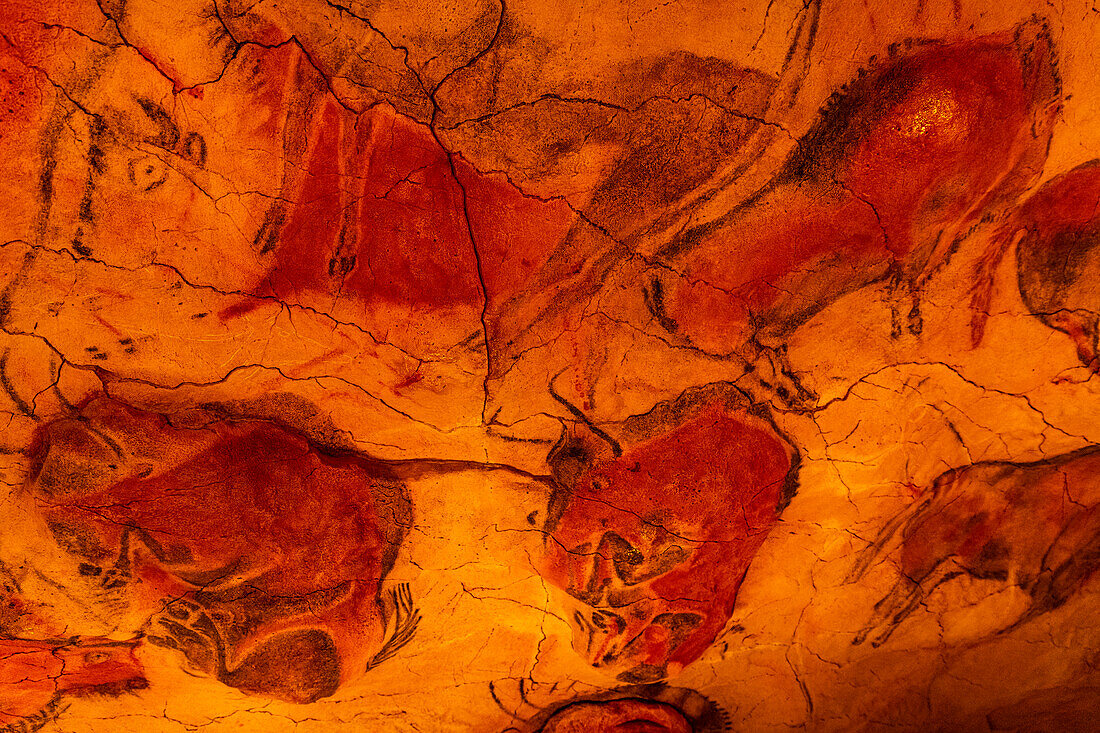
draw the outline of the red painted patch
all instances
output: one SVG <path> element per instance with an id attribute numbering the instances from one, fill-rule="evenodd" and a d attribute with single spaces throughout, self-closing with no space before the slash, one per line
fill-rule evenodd
<path id="1" fill-rule="evenodd" d="M 778 518 L 778 508 L 792 464 L 791 455 L 776 435 L 761 423 L 713 405 L 665 435 L 634 446 L 617 459 L 599 463 L 580 477 L 572 488 L 564 514 L 552 530 L 543 571 L 547 578 L 586 605 L 573 619 L 578 626 L 577 649 L 596 666 L 609 668 L 626 682 L 651 682 L 668 674 L 669 665 L 684 666 L 698 657 L 713 641 L 731 615 L 742 579 L 758 548 Z"/>
<path id="2" fill-rule="evenodd" d="M 137 641 L 117 642 L 102 638 L 88 638 L 60 641 L 42 641 L 0 638 L 0 725 L 16 724 L 21 720 L 33 719 L 41 714 L 59 694 L 115 694 L 147 687 L 142 667 L 134 654 Z"/>
<path id="3" fill-rule="evenodd" d="M 994 235 L 976 270 L 971 319 L 972 341 L 975 346 L 981 342 L 990 308 L 992 275 L 1012 245 L 1016 245 L 1017 279 L 1025 305 L 1048 325 L 1069 335 L 1076 347 L 1081 362 L 1093 371 L 1100 370 L 1097 340 L 1096 296 L 1091 289 L 1097 275 L 1096 253 L 1100 235 L 1100 161 L 1091 161 L 1049 181 L 1020 207 Z"/>
<path id="4" fill-rule="evenodd" d="M 467 196 L 467 207 L 470 223 L 478 248 L 485 287 L 491 310 L 497 310 L 513 296 L 522 290 L 534 273 L 542 266 L 549 254 L 566 235 L 576 220 L 576 215 L 564 201 L 557 200 L 549 201 L 526 195 L 500 174 L 482 175 L 463 160 L 456 157 L 456 167 Z"/>
<path id="5" fill-rule="evenodd" d="M 866 82 L 868 86 L 904 91 L 885 111 L 870 105 L 848 123 L 855 129 L 866 129 L 838 171 L 838 181 L 855 197 L 873 206 L 880 217 L 889 249 L 898 258 L 906 258 L 916 247 L 925 246 L 937 227 L 954 226 L 957 231 L 969 225 L 982 210 L 982 201 L 998 191 L 1029 145 L 1045 148 L 1045 139 L 1034 140 L 1030 129 L 1036 105 L 1050 102 L 1050 42 L 1043 37 L 1030 46 L 1026 68 L 1020 50 L 1004 38 L 942 47 L 935 46 L 887 67 Z"/>
<path id="6" fill-rule="evenodd" d="M 928 499 L 910 508 L 901 526 L 900 577 L 894 590 L 878 604 L 872 626 L 856 640 L 861 640 L 878 625 L 876 646 L 886 640 L 896 626 L 918 607 L 918 602 L 944 582 L 964 573 L 982 580 L 1013 584 L 1031 596 L 1030 606 L 1012 626 L 1062 606 L 1093 576 L 1098 567 L 1097 537 L 1100 526 L 1100 483 L 1096 479 L 1100 456 L 1094 447 L 1030 464 L 990 463 L 972 465 L 945 473 L 935 480 Z M 871 549 L 873 559 L 880 550 L 893 546 L 889 539 L 898 524 L 893 519 Z"/>
<path id="7" fill-rule="evenodd" d="M 1094 161 L 1078 167 L 1046 184 L 1019 209 L 1010 227 L 1024 228 L 1049 245 L 1054 245 L 1054 236 L 1062 231 L 1092 223 L 1100 219 L 1100 163 Z"/>
<path id="8" fill-rule="evenodd" d="M 303 188 L 296 194 L 296 202 L 277 248 L 275 262 L 268 276 L 258 290 L 259 295 L 272 295 L 282 300 L 296 302 L 304 294 L 328 292 L 330 286 L 329 263 L 334 256 L 342 217 L 340 139 L 342 130 L 340 109 L 335 103 L 329 102 L 322 106 L 314 123 L 316 131 Z"/>
<path id="9" fill-rule="evenodd" d="M 716 234 L 706 245 L 706 253 L 689 260 L 684 281 L 677 285 L 666 302 L 666 311 L 684 335 L 703 348 L 723 352 L 741 343 L 745 328 L 756 318 L 768 319 L 770 308 L 779 307 L 777 318 L 795 317 L 813 306 L 824 288 L 843 288 L 852 275 L 869 269 L 881 272 L 892 257 L 875 215 L 866 205 L 850 197 L 824 199 L 795 190 L 784 191 L 753 216 Z M 816 270 L 827 274 L 829 281 L 813 288 L 805 275 Z M 844 261 L 850 269 L 838 273 L 831 265 Z"/>
<path id="10" fill-rule="evenodd" d="M 369 148 L 361 153 L 362 186 L 359 190 L 359 251 L 356 267 L 344 283 L 345 290 L 369 299 L 439 307 L 482 302 L 476 260 L 467 227 L 461 189 L 452 172 L 450 160 L 426 127 L 378 106 L 361 123 L 370 125 Z"/>

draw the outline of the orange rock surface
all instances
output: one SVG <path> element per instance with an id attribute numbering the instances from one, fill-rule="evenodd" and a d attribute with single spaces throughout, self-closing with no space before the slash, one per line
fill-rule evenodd
<path id="1" fill-rule="evenodd" d="M 752 0 L 744 4 L 468 0 L 447 4 L 377 0 L 8 1 L 0 9 L 0 414 L 0 731 L 400 731 L 714 733 L 721 731 L 1093 731 L 1100 719 L 1100 478 L 1100 83 L 1100 15 L 1086 2 Z"/>

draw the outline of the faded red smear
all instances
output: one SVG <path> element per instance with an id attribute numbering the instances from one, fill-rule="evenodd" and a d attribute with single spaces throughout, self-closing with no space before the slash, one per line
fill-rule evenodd
<path id="1" fill-rule="evenodd" d="M 900 568 L 905 575 L 918 581 L 928 577 L 947 557 L 955 557 L 963 567 L 980 576 L 994 566 L 1009 564 L 1022 552 L 1030 564 L 1039 565 L 1062 529 L 1079 516 L 1088 515 L 1094 501 L 1091 490 L 1093 483 L 1089 470 L 1097 466 L 1096 456 L 1090 455 L 1065 465 L 1024 467 L 1017 470 L 1012 482 L 1002 480 L 991 488 L 988 479 L 975 481 L 970 473 L 982 471 L 982 465 L 952 471 L 937 480 L 931 507 L 916 513 L 914 521 L 905 529 Z M 1036 577 L 1035 569 L 1021 566 L 1019 581 L 1025 582 Z M 1072 487 L 1073 498 L 1091 503 L 1084 505 L 1067 500 L 1067 487 Z"/>
<path id="2" fill-rule="evenodd" d="M 246 75 L 239 79 L 223 80 L 203 87 L 211 92 L 211 105 L 219 103 L 238 113 L 240 102 L 236 95 L 248 93 L 253 96 L 248 101 L 248 115 L 250 119 L 258 119 L 262 122 L 255 130 L 256 136 L 276 141 L 281 136 L 292 91 L 288 86 L 294 83 L 294 69 L 303 62 L 302 53 L 296 46 L 288 44 L 269 49 L 249 46 L 242 49 L 238 57 Z"/>
<path id="3" fill-rule="evenodd" d="M 59 694 L 118 694 L 130 690 L 144 689 L 147 685 L 141 664 L 133 654 L 138 641 L 118 642 L 96 636 L 74 640 L 56 641 L 42 641 L 0 638 L 0 726 L 37 716 Z"/>
<path id="4" fill-rule="evenodd" d="M 15 15 L 16 9 L 0 7 L 0 29 L 7 38 L 0 38 L 0 174 L 5 180 L 25 182 L 32 185 L 10 185 L 5 188 L 4 217 L 7 228 L 5 241 L 22 238 L 32 242 L 39 206 L 40 187 L 28 168 L 28 161 L 37 161 L 40 154 L 41 137 L 32 131 L 43 121 L 46 104 L 50 101 L 52 87 L 35 68 L 41 68 L 44 55 L 68 52 L 61 30 L 47 29 L 35 22 L 18 21 L 7 27 L 16 18 L 2 18 L 5 13 Z M 68 39 L 76 35 L 68 33 Z"/>
<path id="5" fill-rule="evenodd" d="M 692 725 L 679 710 L 668 704 L 638 699 L 623 699 L 602 702 L 588 701 L 571 704 L 554 714 L 540 729 L 540 733 L 692 733 Z"/>
<path id="6" fill-rule="evenodd" d="M 341 121 L 337 106 L 329 101 L 322 108 L 315 123 L 317 130 L 307 169 L 308 173 L 278 247 L 274 265 L 257 293 L 261 295 L 271 295 L 290 302 L 296 302 L 300 293 L 327 292 L 330 284 L 329 263 L 335 254 L 342 213 L 340 157 Z"/>
<path id="7" fill-rule="evenodd" d="M 94 0 L 6 0 L 0 6 L 0 29 L 21 48 L 43 54 L 51 52 L 50 38 L 55 38 L 61 30 L 67 28 L 97 39 L 103 31 L 103 13 Z M 31 39 L 40 36 L 47 43 L 40 45 Z"/>
<path id="8" fill-rule="evenodd" d="M 1073 343 L 1079 360 L 1086 369 L 1093 373 L 1100 373 L 1100 355 L 1097 350 L 1096 343 L 1096 330 L 1094 325 L 1086 323 L 1073 315 L 1058 314 L 1057 316 L 1047 319 L 1050 324 L 1067 334 Z"/>
<path id="9" fill-rule="evenodd" d="M 606 610 L 618 618 L 596 622 L 604 631 L 577 640 L 578 650 L 596 666 L 609 667 L 627 682 L 650 681 L 663 675 L 668 664 L 685 665 L 698 657 L 714 639 L 729 618 L 746 569 L 778 516 L 778 507 L 792 460 L 775 433 L 718 408 L 711 408 L 663 436 L 637 445 L 616 459 L 600 463 L 576 481 L 566 509 L 547 546 L 544 574 L 548 579 L 594 609 Z"/>
<path id="10" fill-rule="evenodd" d="M 1096 539 L 1100 516 L 1100 493 L 1096 479 L 1100 456 L 1091 448 L 1033 464 L 979 464 L 948 472 L 936 480 L 930 502 L 915 507 L 902 532 L 901 565 L 903 583 L 923 584 L 925 593 L 935 588 L 939 573 L 950 573 L 956 568 L 979 578 L 1000 578 L 1017 585 L 1032 596 L 1033 602 L 1024 619 L 1046 612 L 1063 604 L 1097 569 Z M 954 565 L 944 564 L 952 557 Z"/>
<path id="11" fill-rule="evenodd" d="M 480 262 L 490 309 L 495 310 L 524 288 L 530 278 L 543 264 L 549 254 L 565 236 L 577 218 L 573 210 L 562 200 L 549 201 L 526 195 L 501 174 L 482 175 L 460 158 L 456 158 L 456 169 L 467 195 L 467 211 L 480 256 Z"/>
<path id="12" fill-rule="evenodd" d="M 160 51 L 158 47 L 151 47 L 139 44 L 132 44 L 131 48 L 171 84 L 173 93 L 179 93 L 184 85 L 180 80 L 181 75 L 172 59 L 171 55 Z"/>

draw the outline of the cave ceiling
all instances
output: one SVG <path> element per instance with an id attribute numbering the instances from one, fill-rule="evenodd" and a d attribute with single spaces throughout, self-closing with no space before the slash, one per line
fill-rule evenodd
<path id="1" fill-rule="evenodd" d="M 1089 1 L 965 0 L 443 0 L 3 0 L 0 4 L 0 605 L 0 733 L 331 731 L 535 733 L 713 733 L 737 731 L 1100 731 L 1100 147 L 1100 10 Z"/>

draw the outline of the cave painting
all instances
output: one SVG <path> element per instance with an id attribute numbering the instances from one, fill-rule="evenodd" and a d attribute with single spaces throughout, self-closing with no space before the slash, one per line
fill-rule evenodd
<path id="1" fill-rule="evenodd" d="M 391 566 L 412 512 L 400 484 L 386 478 L 375 465 L 353 456 L 325 455 L 301 437 L 269 423 L 222 421 L 175 429 L 162 415 L 134 410 L 107 398 L 90 401 L 77 415 L 54 420 L 43 428 L 34 451 L 36 466 L 26 489 L 31 503 L 94 593 L 125 597 L 150 615 L 141 630 L 148 642 L 180 651 L 187 663 L 226 684 L 250 692 L 305 702 L 333 694 L 341 683 L 373 668 L 412 637 L 418 620 L 406 589 L 390 592 L 388 608 L 382 601 L 378 587 Z M 385 638 L 387 613 L 397 620 Z"/>
<path id="2" fill-rule="evenodd" d="M 604 733 L 619 731 L 641 731 L 656 733 L 682 733 L 686 732 L 713 733 L 730 730 L 731 723 L 729 713 L 711 700 L 692 689 L 657 683 L 621 686 L 603 692 L 570 696 L 552 687 L 544 689 L 521 680 L 508 692 L 504 684 L 492 686 L 491 693 L 496 703 L 513 718 L 513 724 L 503 729 L 503 733 L 561 733 L 577 731 L 597 731 Z"/>
<path id="3" fill-rule="evenodd" d="M 1048 326 L 1067 334 L 1073 341 L 1082 364 L 1094 372 L 1098 369 L 1098 323 L 1097 310 L 1100 305 L 1097 255 L 1093 251 L 1097 243 L 1097 202 L 1100 198 L 1100 165 L 1095 161 L 1089 161 L 1048 182 L 1021 206 L 1003 227 L 996 245 L 991 251 L 990 258 L 1003 257 L 1009 247 L 1015 246 L 1019 291 L 1029 311 Z M 981 311 L 976 314 L 975 335 L 981 338 Z"/>
<path id="4" fill-rule="evenodd" d="M 728 385 L 718 385 L 623 422 L 620 439 L 579 426 L 567 431 L 548 460 L 561 485 L 547 510 L 545 576 L 579 602 L 572 610 L 576 650 L 594 666 L 612 671 L 622 682 L 653 682 L 674 674 L 705 650 L 729 620 L 745 570 L 796 488 L 797 455 L 766 420 L 750 412 L 741 394 Z"/>
<path id="5" fill-rule="evenodd" d="M 772 180 L 717 220 L 684 231 L 656 252 L 684 278 L 662 288 L 660 316 L 689 342 L 712 352 L 725 353 L 760 331 L 782 337 L 802 321 L 848 291 L 889 275 L 906 290 L 915 290 L 955 247 L 958 237 L 989 211 L 1018 195 L 1041 171 L 1057 103 L 1058 82 L 1047 31 L 1031 24 L 1008 34 L 952 44 L 915 44 L 912 48 L 892 49 L 894 57 L 877 62 L 832 97 L 816 121 Z M 904 312 L 905 328 L 920 329 L 919 307 L 915 305 Z M 747 263 L 731 269 L 728 257 Z"/>
<path id="6" fill-rule="evenodd" d="M 1100 16 L 1081 6 L 956 0 L 656 4 L 478 0 L 453 4 L 236 0 L 15 2 L 0 9 L 0 166 L 7 184 L 0 242 L 0 678 L 0 731 L 289 729 L 556 732 L 771 730 L 1091 730 L 1099 712 L 1096 472 L 1100 445 L 1100 87 Z"/>
<path id="7" fill-rule="evenodd" d="M 1006 624 L 1007 629 L 1063 605 L 1100 565 L 1095 478 L 1098 458 L 1095 450 L 1089 449 L 1032 464 L 980 463 L 939 476 L 928 490 L 928 496 L 912 507 L 880 542 L 889 545 L 893 533 L 900 534 L 900 579 L 888 596 L 877 603 L 875 618 L 868 630 L 857 635 L 856 643 L 861 643 L 871 632 L 875 646 L 886 641 L 895 628 L 940 584 L 962 574 L 1017 585 L 1030 596 L 1030 603 L 1020 617 Z"/>
<path id="8" fill-rule="evenodd" d="M 620 688 L 608 694 L 595 698 L 570 700 L 564 704 L 554 706 L 535 717 L 535 721 L 542 719 L 541 725 L 531 729 L 543 733 L 569 733 L 587 731 L 594 733 L 613 733 L 617 731 L 650 731 L 654 733 L 679 733 L 720 731 L 729 729 L 726 714 L 712 702 L 691 690 L 654 685 Z"/>
<path id="9" fill-rule="evenodd" d="M 13 733 L 38 730 L 55 719 L 61 710 L 65 696 L 114 695 L 144 689 L 148 686 L 141 666 L 133 652 L 136 641 L 114 641 L 94 638 L 38 641 L 0 637 L 0 676 L 4 684 L 4 691 L 0 699 L 0 730 Z"/>

